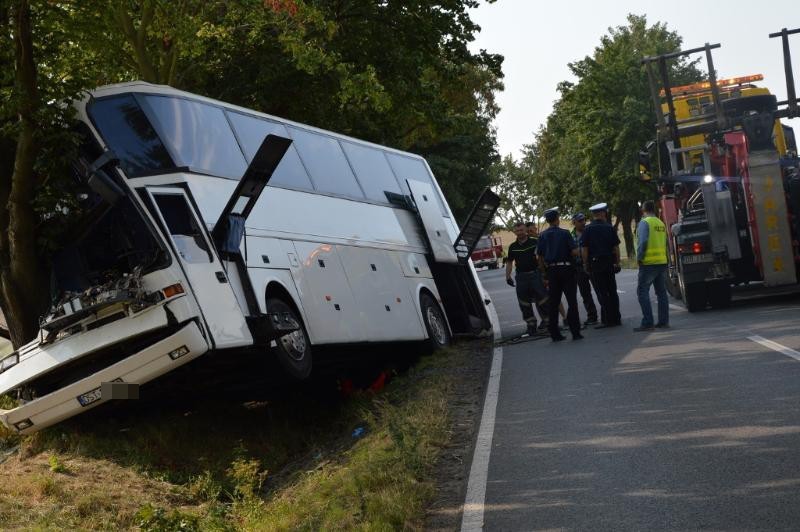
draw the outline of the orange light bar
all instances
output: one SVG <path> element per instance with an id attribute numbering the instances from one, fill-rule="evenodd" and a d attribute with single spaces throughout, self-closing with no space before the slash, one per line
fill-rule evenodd
<path id="1" fill-rule="evenodd" d="M 162 289 L 162 293 L 163 293 L 166 299 L 179 295 L 184 293 L 184 289 L 180 283 L 177 283 L 166 287 Z"/>
<path id="2" fill-rule="evenodd" d="M 717 84 L 720 88 L 748 83 L 763 80 L 763 74 L 756 74 L 753 75 L 717 80 Z M 680 93 L 699 92 L 711 90 L 711 83 L 707 81 L 675 87 L 671 89 L 672 94 Z M 666 95 L 664 88 L 660 92 L 660 96 L 663 97 Z"/>

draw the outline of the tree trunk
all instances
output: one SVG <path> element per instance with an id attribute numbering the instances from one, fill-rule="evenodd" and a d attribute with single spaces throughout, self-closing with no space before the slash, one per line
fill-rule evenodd
<path id="1" fill-rule="evenodd" d="M 34 164 L 38 149 L 37 134 L 39 126 L 34 119 L 41 105 L 38 94 L 37 73 L 33 55 L 33 50 L 30 6 L 28 0 L 19 0 L 12 7 L 16 69 L 14 90 L 18 99 L 18 135 L 13 150 L 9 142 L 3 142 L 0 152 L 5 158 L 13 154 L 13 167 L 4 164 L 0 171 L 0 199 L 6 208 L 0 217 L 0 222 L 3 235 L 0 239 L 0 304 L 6 319 L 12 342 L 16 347 L 34 338 L 38 330 L 38 319 L 46 301 L 47 292 L 46 271 L 41 265 L 37 252 L 36 215 L 32 205 L 35 194 L 35 183 Z"/>

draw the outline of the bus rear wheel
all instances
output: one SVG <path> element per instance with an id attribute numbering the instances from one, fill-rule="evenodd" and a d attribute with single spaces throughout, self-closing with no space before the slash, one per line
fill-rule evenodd
<path id="1" fill-rule="evenodd" d="M 312 368 L 312 357 L 310 341 L 301 319 L 290 305 L 278 298 L 269 298 L 266 302 L 267 313 L 287 313 L 301 325 L 299 329 L 275 340 L 275 345 L 272 350 L 281 366 L 291 377 L 302 381 L 310 376 Z"/>
<path id="2" fill-rule="evenodd" d="M 427 293 L 420 294 L 420 306 L 428 337 L 426 341 L 427 351 L 434 352 L 450 345 L 451 341 L 451 337 L 447 322 L 441 309 L 436 300 Z"/>

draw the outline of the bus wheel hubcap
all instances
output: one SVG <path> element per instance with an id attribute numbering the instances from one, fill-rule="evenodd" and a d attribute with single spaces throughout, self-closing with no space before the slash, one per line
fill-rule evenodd
<path id="1" fill-rule="evenodd" d="M 301 330 L 296 330 L 289 334 L 282 337 L 281 341 L 285 349 L 291 358 L 296 361 L 302 360 L 305 354 L 306 346 L 305 336 Z"/>
<path id="2" fill-rule="evenodd" d="M 427 310 L 427 319 L 430 326 L 432 336 L 436 342 L 442 345 L 446 344 L 446 335 L 444 325 L 441 320 L 439 315 L 433 307 L 429 307 Z"/>

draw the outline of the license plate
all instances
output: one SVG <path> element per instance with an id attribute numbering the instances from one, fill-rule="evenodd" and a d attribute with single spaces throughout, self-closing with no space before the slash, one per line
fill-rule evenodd
<path id="1" fill-rule="evenodd" d="M 97 388 L 85 393 L 78 396 L 77 399 L 81 406 L 84 407 L 89 405 L 101 399 L 101 388 L 99 387 Z"/>
<path id="2" fill-rule="evenodd" d="M 101 387 L 99 387 L 80 395 L 76 398 L 82 407 L 85 407 L 101 399 Z M 123 382 L 123 378 L 117 378 L 111 382 Z"/>
<path id="3" fill-rule="evenodd" d="M 708 253 L 703 254 L 689 255 L 685 255 L 681 258 L 684 264 L 692 264 L 708 262 L 713 262 L 712 254 Z"/>

